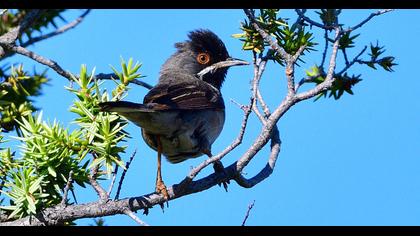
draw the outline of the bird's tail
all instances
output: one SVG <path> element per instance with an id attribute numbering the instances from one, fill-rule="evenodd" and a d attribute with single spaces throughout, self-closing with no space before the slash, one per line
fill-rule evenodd
<path id="1" fill-rule="evenodd" d="M 117 101 L 113 102 L 103 102 L 98 104 L 100 108 L 100 111 L 109 112 L 125 113 L 138 112 L 152 112 L 154 111 L 146 106 L 147 105 L 142 104 L 124 101 Z"/>

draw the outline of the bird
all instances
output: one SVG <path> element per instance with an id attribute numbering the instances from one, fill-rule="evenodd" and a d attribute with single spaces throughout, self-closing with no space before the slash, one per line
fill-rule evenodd
<path id="1" fill-rule="evenodd" d="M 102 112 L 115 112 L 141 128 L 141 134 L 146 144 L 157 152 L 157 158 L 156 193 L 163 195 L 166 200 L 170 197 L 163 181 L 161 171 L 161 154 L 171 163 L 179 163 L 191 158 L 195 158 L 203 155 L 212 156 L 211 146 L 220 134 L 223 128 L 225 120 L 225 104 L 220 90 L 225 79 L 228 68 L 233 66 L 248 65 L 248 62 L 230 56 L 223 41 L 213 32 L 207 29 L 196 29 L 188 33 L 188 39 L 182 42 L 175 43 L 176 51 L 165 61 L 160 70 L 158 83 L 144 96 L 143 103 L 138 103 L 126 101 L 111 101 L 99 103 L 99 107 Z"/>

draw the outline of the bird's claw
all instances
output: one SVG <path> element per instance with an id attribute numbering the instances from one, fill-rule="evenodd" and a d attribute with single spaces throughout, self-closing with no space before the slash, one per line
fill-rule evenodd
<path id="1" fill-rule="evenodd" d="M 165 185 L 163 181 L 158 181 L 156 184 L 156 193 L 161 194 L 162 194 L 165 199 L 166 202 L 168 202 L 169 196 L 169 194 Z"/>
<path id="2" fill-rule="evenodd" d="M 226 170 L 224 168 L 223 163 L 222 165 L 221 161 L 217 161 L 213 163 L 213 166 L 215 173 L 220 174 L 224 176 L 228 175 L 227 174 Z M 221 187 L 222 183 L 226 192 L 228 192 L 228 184 L 230 184 L 230 182 L 228 179 L 227 181 L 223 181 L 220 183 L 217 184 Z"/>

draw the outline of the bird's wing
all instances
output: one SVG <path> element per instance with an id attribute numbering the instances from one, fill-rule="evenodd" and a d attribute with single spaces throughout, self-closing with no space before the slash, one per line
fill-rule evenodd
<path id="1" fill-rule="evenodd" d="M 144 99 L 144 104 L 153 107 L 153 109 L 157 111 L 179 109 L 183 110 L 202 109 L 224 109 L 224 103 L 220 91 L 209 84 L 201 80 L 195 80 L 193 81 L 189 81 L 167 84 L 158 84 L 155 88 L 151 89 Z"/>

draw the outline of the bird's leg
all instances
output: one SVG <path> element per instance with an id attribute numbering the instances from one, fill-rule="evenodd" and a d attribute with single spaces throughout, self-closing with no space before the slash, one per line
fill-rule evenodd
<path id="1" fill-rule="evenodd" d="M 213 163 L 213 168 L 216 174 L 221 174 L 225 175 L 227 174 L 221 161 L 219 160 L 218 160 Z M 222 182 L 224 188 L 227 193 L 228 189 L 228 184 L 230 184 L 230 182 L 228 179 L 227 181 L 223 181 L 220 183 L 218 183 L 218 184 L 220 187 Z M 213 156 L 210 149 L 205 149 L 201 152 L 207 155 L 210 159 Z"/>
<path id="2" fill-rule="evenodd" d="M 162 144 L 160 138 L 160 136 L 157 136 L 157 145 L 158 159 L 157 168 L 156 187 L 156 192 L 159 193 L 163 194 L 163 195 L 166 201 L 167 200 L 169 199 L 169 195 L 167 191 L 166 187 L 163 181 L 162 182 L 161 167 L 161 162 Z"/>

